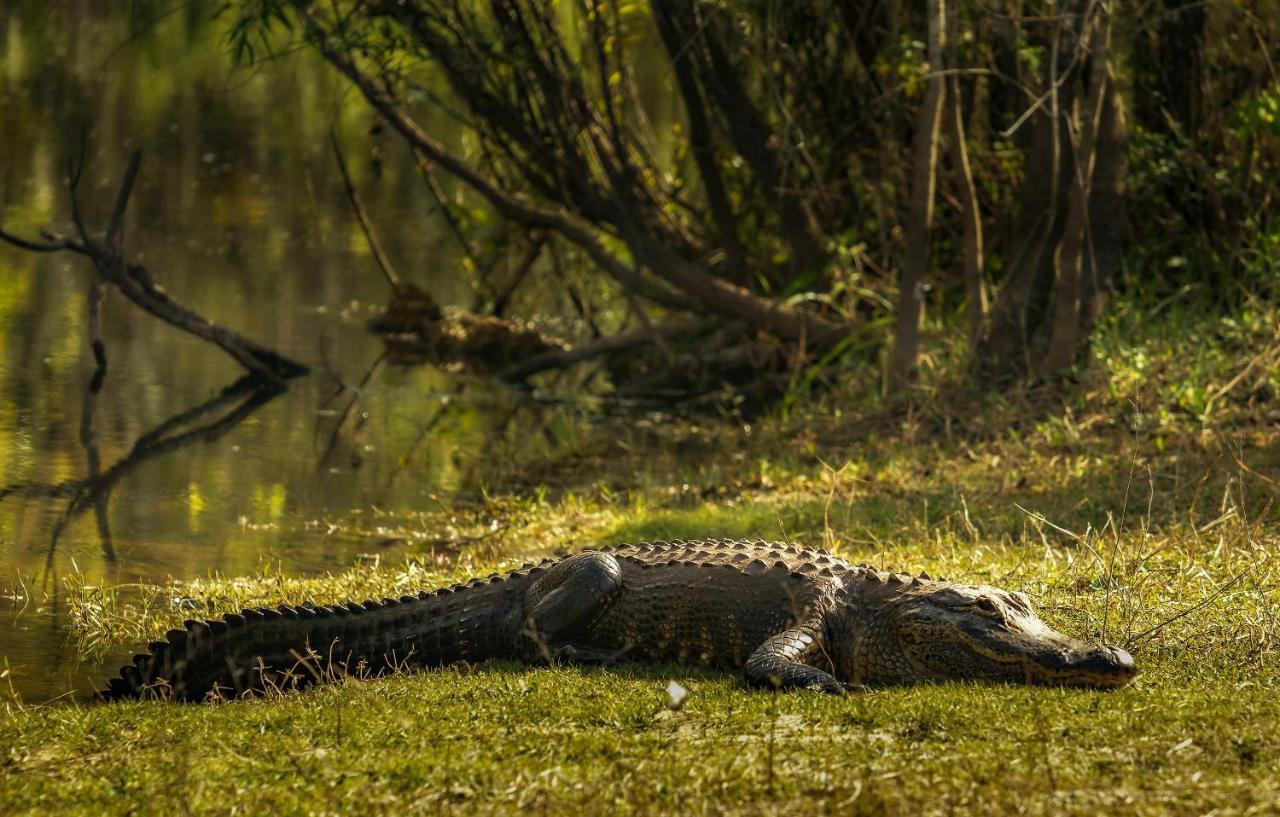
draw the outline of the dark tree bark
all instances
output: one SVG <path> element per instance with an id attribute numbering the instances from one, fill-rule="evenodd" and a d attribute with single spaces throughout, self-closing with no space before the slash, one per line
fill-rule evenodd
<path id="1" fill-rule="evenodd" d="M 1069 177 L 1067 213 L 1062 235 L 1057 247 L 1054 260 L 1056 283 L 1048 346 L 1042 364 L 1043 374 L 1053 375 L 1066 371 L 1074 364 L 1081 346 L 1081 316 L 1085 308 L 1082 264 L 1092 262 L 1091 253 L 1087 252 L 1089 212 L 1096 156 L 1097 136 L 1107 98 L 1113 92 L 1109 61 L 1110 24 L 1108 19 L 1096 37 L 1089 63 L 1089 88 L 1077 114 L 1078 129 L 1072 144 L 1075 172 Z"/>
<path id="2" fill-rule="evenodd" d="M 943 55 L 946 47 L 946 6 L 944 0 L 928 0 L 928 51 L 930 76 L 923 101 L 917 113 L 916 130 L 913 138 L 911 196 L 904 234 L 905 244 L 897 305 L 895 343 L 890 362 L 890 378 L 898 386 L 915 380 L 919 353 L 921 324 L 924 316 L 925 282 L 930 264 L 939 142 L 946 92 Z"/>
<path id="3" fill-rule="evenodd" d="M 141 160 L 141 152 L 135 152 L 131 158 L 118 194 L 111 219 L 101 242 L 90 236 L 80 216 L 76 190 L 83 166 L 73 169 L 70 192 L 73 216 L 78 234 L 78 239 L 49 235 L 42 241 L 23 239 L 0 230 L 0 240 L 23 249 L 39 252 L 69 251 L 87 257 L 94 265 L 99 281 L 111 284 L 130 301 L 148 313 L 178 329 L 218 346 L 260 380 L 279 386 L 286 380 L 308 373 L 307 367 L 213 322 L 177 301 L 158 285 L 145 268 L 124 258 L 121 246 L 125 213 Z M 95 357 L 100 353 L 100 344 L 94 346 Z"/>
<path id="4" fill-rule="evenodd" d="M 1117 86 L 1112 93 L 1108 93 L 1098 131 L 1093 187 L 1089 205 L 1089 242 L 1092 263 L 1087 266 L 1083 282 L 1080 336 L 1086 337 L 1101 314 L 1107 297 L 1120 273 L 1129 233 L 1127 199 L 1128 153 L 1128 134 L 1124 102 Z"/>

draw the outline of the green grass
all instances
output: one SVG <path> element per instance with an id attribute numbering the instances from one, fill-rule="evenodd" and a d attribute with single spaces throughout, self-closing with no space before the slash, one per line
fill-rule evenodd
<path id="1" fill-rule="evenodd" d="M 57 704 L 34 709 L 12 700 L 0 712 L 0 813 L 303 813 L 1080 814 L 1280 814 L 1280 546 L 1275 501 L 1280 480 L 1280 434 L 1270 385 L 1280 354 L 1265 320 L 1225 322 L 1217 350 L 1191 354 L 1195 339 L 1154 330 L 1148 343 L 1123 342 L 1123 313 L 1097 336 L 1100 360 L 1067 400 L 1035 390 L 1010 398 L 949 391 L 927 375 L 918 407 L 853 406 L 855 386 L 752 429 L 724 423 L 650 430 L 648 440 L 587 434 L 572 459 L 540 463 L 544 492 L 490 490 L 481 501 L 448 511 L 461 548 L 437 552 L 424 545 L 402 563 L 360 565 L 330 576 L 213 577 L 152 587 L 94 587 L 72 576 L 64 593 L 74 634 L 87 653 L 142 642 L 184 618 L 261 604 L 400 594 L 593 542 L 699 535 L 763 535 L 830 547 L 852 560 L 1026 591 L 1050 624 L 1080 637 L 1128 646 L 1142 670 L 1134 686 L 1116 693 L 957 685 L 885 690 L 844 698 L 748 692 L 731 676 L 676 667 L 540 668 L 491 664 L 336 685 L 293 695 L 213 706 Z M 380 515 L 375 527 L 412 543 L 444 523 L 430 514 Z M 673 679 L 691 691 L 682 709 L 670 709 L 666 689 Z M 355 512 L 332 524 L 358 536 L 370 520 Z"/>
<path id="2" fill-rule="evenodd" d="M 1245 813 L 1274 810 L 1280 794 L 1275 766 L 1280 746 L 1274 663 L 1242 669 L 1170 659 L 1149 663 L 1143 684 L 1114 694 L 963 686 L 892 690 L 842 698 L 744 693 L 732 679 L 677 668 L 604 670 L 538 669 L 500 665 L 344 684 L 289 697 L 216 706 L 177 706 L 154 703 L 51 708 L 7 717 L 0 727 L 0 798 L 9 813 L 360 813 L 756 813 L 927 814 L 1013 812 L 1039 814 Z M 664 688 L 674 678 L 691 691 L 682 710 L 668 710 Z"/>

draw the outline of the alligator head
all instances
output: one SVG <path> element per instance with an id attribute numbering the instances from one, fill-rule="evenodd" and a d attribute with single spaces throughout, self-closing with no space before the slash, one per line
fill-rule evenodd
<path id="1" fill-rule="evenodd" d="M 1132 657 L 1120 648 L 1094 646 L 1053 630 L 1037 616 L 1024 593 L 1013 593 L 989 586 L 969 586 L 917 580 L 884 600 L 879 622 L 858 652 L 854 674 L 870 681 L 912 682 L 966 680 L 1105 689 L 1116 689 L 1127 685 L 1138 673 Z"/>

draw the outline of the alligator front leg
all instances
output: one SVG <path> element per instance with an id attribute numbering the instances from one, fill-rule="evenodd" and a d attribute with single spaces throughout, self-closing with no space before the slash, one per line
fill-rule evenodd
<path id="1" fill-rule="evenodd" d="M 586 629 L 608 606 L 622 588 L 622 572 L 617 560 L 612 555 L 596 552 L 587 552 L 569 558 L 557 564 L 535 582 L 527 592 L 524 610 L 525 617 L 524 634 L 537 655 L 549 662 L 559 658 L 590 660 L 594 652 L 586 647 L 575 646 L 573 642 L 580 641 Z"/>
<path id="2" fill-rule="evenodd" d="M 809 627 L 799 627 L 786 630 L 771 637 L 752 653 L 743 667 L 745 680 L 752 685 L 777 689 L 805 689 L 841 695 L 852 688 L 830 674 L 807 663 L 822 656 L 822 645 L 814 629 Z"/>

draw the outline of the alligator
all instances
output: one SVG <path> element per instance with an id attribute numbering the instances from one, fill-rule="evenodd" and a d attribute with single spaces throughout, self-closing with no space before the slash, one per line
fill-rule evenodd
<path id="1" fill-rule="evenodd" d="M 1095 646 L 1052 630 L 1038 618 L 1025 594 L 853 565 L 825 551 L 763 541 L 697 540 L 637 543 L 596 549 L 417 595 L 356 604 L 284 606 L 274 609 L 247 609 L 219 620 L 189 621 L 139 655 L 99 695 L 107 699 L 147 697 L 197 701 L 300 686 L 349 674 L 377 674 L 395 669 L 500 659 L 545 663 L 670 662 L 737 669 L 750 686 L 841 693 L 873 687 L 952 681 L 971 681 L 1111 689 L 1126 686 L 1138 672 L 1130 655 L 1119 648 Z"/>

